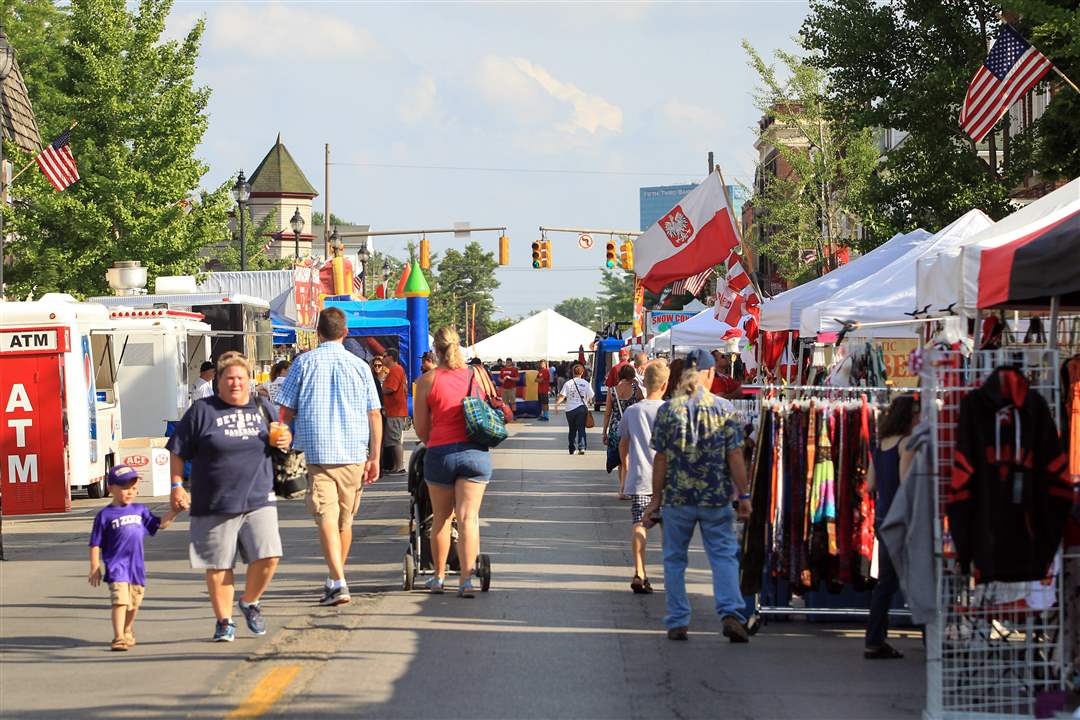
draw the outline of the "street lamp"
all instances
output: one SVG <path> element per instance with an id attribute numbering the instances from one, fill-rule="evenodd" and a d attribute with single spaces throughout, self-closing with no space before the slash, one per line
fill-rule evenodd
<path id="1" fill-rule="evenodd" d="M 5 34 L 0 30 L 0 81 L 6 80 L 14 66 L 15 52 L 8 42 Z M 4 273 L 5 255 L 4 245 L 5 239 L 3 228 L 3 219 L 2 212 L 0 212 L 0 301 L 5 297 Z M 3 145 L 3 133 L 0 131 L 0 208 L 6 204 L 6 174 L 4 170 Z M 2 545 L 0 545 L 0 558 L 2 558 Z M 0 90 L 0 96 L 4 92 Z"/>
<path id="2" fill-rule="evenodd" d="M 231 195 L 238 204 L 240 243 L 240 267 L 241 271 L 246 271 L 247 267 L 247 251 L 244 233 L 245 225 L 245 206 L 250 196 L 251 186 L 246 180 L 243 170 L 240 170 L 235 184 L 231 189 Z"/>
<path id="3" fill-rule="evenodd" d="M 290 225 L 294 234 L 294 252 L 295 258 L 298 262 L 300 258 L 300 238 L 304 228 L 305 222 L 299 211 L 297 206 L 290 221 Z"/>
<path id="4" fill-rule="evenodd" d="M 360 272 L 361 280 L 361 294 L 366 298 L 366 283 L 368 272 L 369 263 L 371 259 L 371 254 L 368 245 L 368 239 L 364 238 L 361 246 L 358 252 L 358 258 L 361 264 Z M 336 236 L 336 227 L 335 234 Z"/>

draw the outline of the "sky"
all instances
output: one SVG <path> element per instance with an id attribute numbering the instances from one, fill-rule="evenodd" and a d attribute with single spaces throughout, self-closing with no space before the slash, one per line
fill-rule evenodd
<path id="1" fill-rule="evenodd" d="M 522 316 L 570 297 L 597 295 L 606 238 L 597 235 L 592 251 L 579 249 L 576 235 L 551 235 L 554 269 L 532 270 L 530 246 L 540 226 L 638 230 L 638 188 L 701 181 L 711 149 L 728 182 L 752 183 L 756 153 L 753 147 L 758 112 L 752 104 L 756 78 L 739 43 L 744 37 L 763 54 L 794 47 L 793 38 L 809 8 L 805 1 L 681 3 L 386 3 L 261 0 L 204 2 L 176 0 L 166 33 L 179 38 L 202 16 L 207 24 L 196 81 L 211 88 L 210 124 L 198 154 L 211 167 L 203 186 L 215 187 L 242 168 L 250 175 L 278 134 L 319 193 L 314 209 L 322 211 L 324 143 L 331 147 L 331 212 L 340 217 L 379 230 L 448 227 L 461 220 L 476 226 L 505 226 L 510 237 L 511 265 L 498 270 L 497 315 Z M 407 238 L 376 240 L 377 249 L 404 257 Z M 433 253 L 468 242 L 449 235 L 429 236 Z M 497 250 L 497 233 L 476 233 L 473 237 L 489 250 Z"/>

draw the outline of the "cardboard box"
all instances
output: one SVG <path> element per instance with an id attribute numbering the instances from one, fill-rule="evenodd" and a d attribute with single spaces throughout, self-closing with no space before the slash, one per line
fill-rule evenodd
<path id="1" fill-rule="evenodd" d="M 165 448 L 167 437 L 144 437 L 142 438 L 125 438 L 118 442 L 118 461 L 128 465 L 138 472 L 140 477 L 139 490 L 139 497 L 147 496 L 160 497 L 169 495 L 171 491 L 170 484 L 170 452 Z"/>

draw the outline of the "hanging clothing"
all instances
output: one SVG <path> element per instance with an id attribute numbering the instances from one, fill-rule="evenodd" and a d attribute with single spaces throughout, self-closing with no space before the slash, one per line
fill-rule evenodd
<path id="1" fill-rule="evenodd" d="M 1045 578 L 1063 534 L 1065 523 L 1074 500 L 1074 485 L 1069 477 L 1056 426 L 1046 400 L 1029 388 L 1029 383 L 1017 369 L 998 368 L 981 387 L 968 393 L 960 403 L 956 450 L 946 509 L 958 560 L 964 570 L 970 570 L 977 582 L 1037 580 Z"/>

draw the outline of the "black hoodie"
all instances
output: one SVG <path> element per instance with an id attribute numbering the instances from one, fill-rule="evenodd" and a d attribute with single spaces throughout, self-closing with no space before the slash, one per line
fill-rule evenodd
<path id="1" fill-rule="evenodd" d="M 947 517 L 961 567 L 970 571 L 978 582 L 1039 580 L 1045 578 L 1059 544 L 1074 497 L 1058 432 L 1045 398 L 1030 389 L 1028 381 L 1014 368 L 998 368 L 981 387 L 971 392 L 961 400 L 952 480 L 947 495 Z"/>

